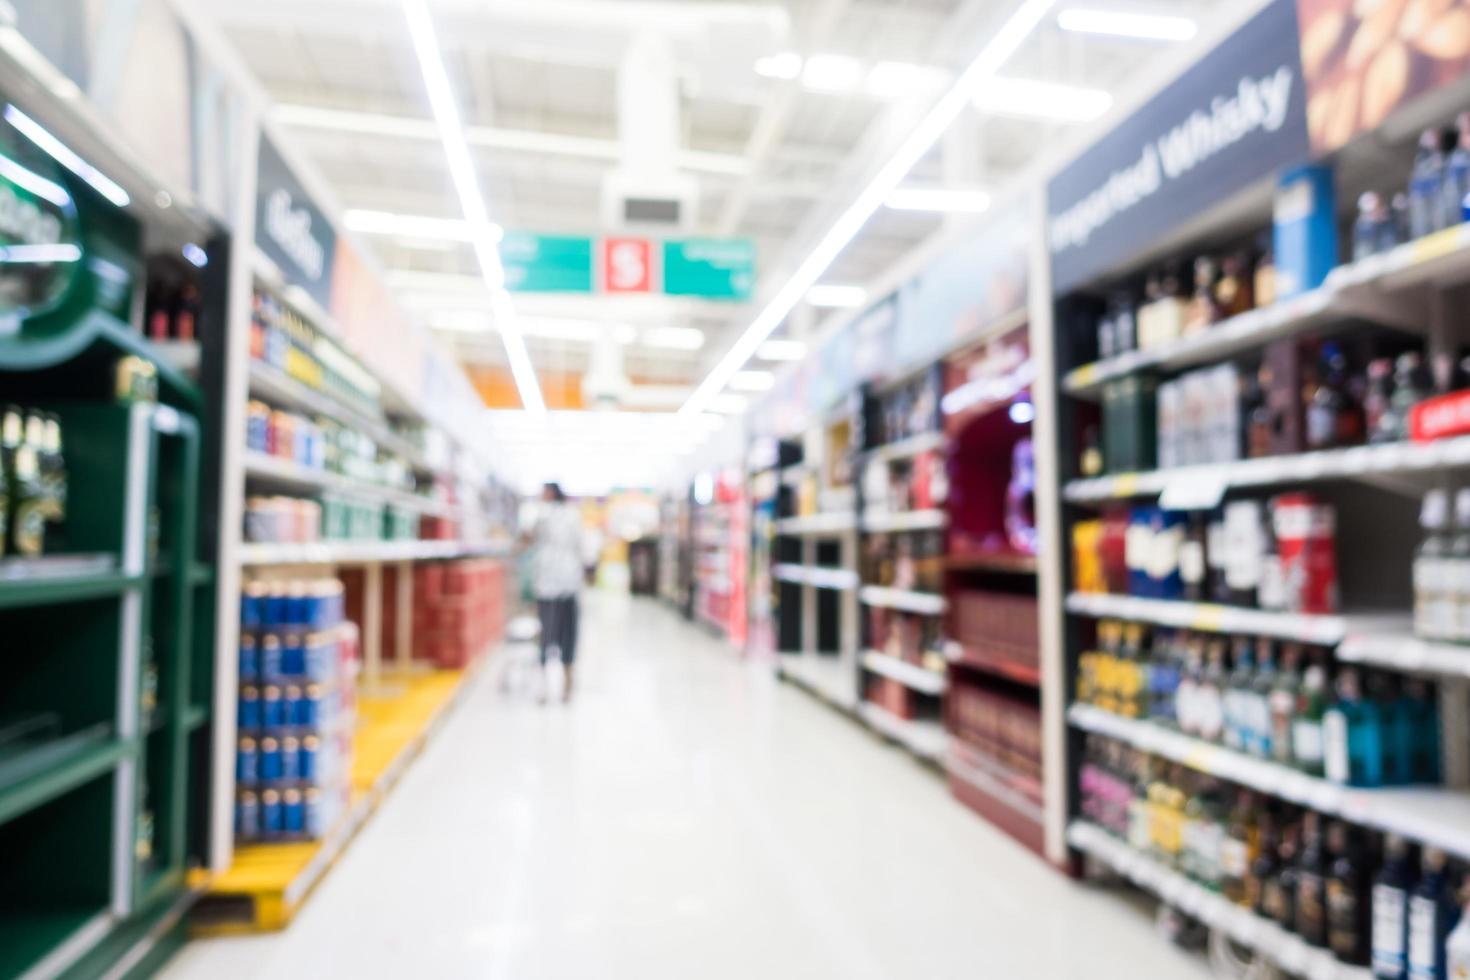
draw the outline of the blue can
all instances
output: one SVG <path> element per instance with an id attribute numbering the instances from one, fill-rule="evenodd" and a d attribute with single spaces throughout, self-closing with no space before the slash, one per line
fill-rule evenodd
<path id="1" fill-rule="evenodd" d="M 267 614 L 267 599 L 268 593 L 266 585 L 260 582 L 250 582 L 243 587 L 241 601 L 241 630 L 255 630 L 263 625 Z"/>
<path id="2" fill-rule="evenodd" d="M 237 783 L 243 786 L 253 785 L 259 781 L 259 753 L 256 741 L 252 738 L 244 737 L 238 740 L 237 749 L 237 764 L 236 779 Z"/>
<path id="3" fill-rule="evenodd" d="M 320 595 L 321 608 L 315 624 L 318 628 L 331 628 L 341 623 L 345 615 L 345 587 L 340 580 L 325 580 L 320 587 Z"/>
<path id="4" fill-rule="evenodd" d="M 267 790 L 261 792 L 259 805 L 261 837 L 277 837 L 281 835 L 283 828 L 283 814 L 280 793 L 275 790 Z"/>
<path id="5" fill-rule="evenodd" d="M 336 634 L 331 632 L 310 633 L 305 642 L 304 666 L 303 674 L 313 680 L 321 681 L 330 677 L 336 663 L 338 651 Z"/>
<path id="6" fill-rule="evenodd" d="M 302 688 L 294 685 L 289 685 L 282 688 L 282 724 L 289 727 L 298 725 L 299 706 L 303 696 Z"/>
<path id="7" fill-rule="evenodd" d="M 320 775 L 320 740 L 317 736 L 308 735 L 301 739 L 298 754 L 297 770 L 299 779 L 305 782 L 316 782 Z"/>
<path id="8" fill-rule="evenodd" d="M 279 628 L 289 625 L 289 598 L 285 587 L 279 584 L 270 586 L 265 599 L 265 612 L 262 625 L 269 628 Z"/>
<path id="9" fill-rule="evenodd" d="M 237 728 L 244 730 L 252 730 L 259 729 L 262 725 L 262 709 L 259 689 L 253 686 L 242 686 L 239 693 L 237 717 Z"/>
<path id="10" fill-rule="evenodd" d="M 265 687 L 261 693 L 260 703 L 261 727 L 268 730 L 280 728 L 287 724 L 281 687 L 270 685 Z"/>
<path id="11" fill-rule="evenodd" d="M 283 651 L 280 639 L 275 634 L 266 634 L 259 642 L 259 676 L 261 680 L 268 682 L 278 681 L 284 677 Z"/>
<path id="12" fill-rule="evenodd" d="M 299 790 L 289 789 L 282 794 L 283 829 L 286 835 L 295 837 L 303 835 L 305 828 L 305 812 L 303 796 Z"/>
<path id="13" fill-rule="evenodd" d="M 281 645 L 282 649 L 281 662 L 283 675 L 290 677 L 300 677 L 306 674 L 306 648 L 303 634 L 296 632 L 285 634 Z"/>
<path id="14" fill-rule="evenodd" d="M 324 836 L 325 829 L 324 822 L 325 815 L 322 803 L 321 792 L 316 789 L 307 789 L 303 795 L 304 821 L 306 836 L 312 839 L 319 839 Z"/>
<path id="15" fill-rule="evenodd" d="M 288 736 L 280 739 L 281 779 L 288 782 L 294 782 L 301 779 L 299 764 L 300 764 L 300 740 L 294 737 Z"/>
<path id="16" fill-rule="evenodd" d="M 304 599 L 305 610 L 302 625 L 311 630 L 319 630 L 325 626 L 328 613 L 331 582 L 327 580 L 319 580 L 307 584 Z"/>
<path id="17" fill-rule="evenodd" d="M 266 737 L 261 739 L 259 746 L 259 777 L 262 782 L 275 782 L 283 779 L 283 760 L 280 742 L 276 739 L 271 737 Z"/>
<path id="18" fill-rule="evenodd" d="M 235 814 L 235 831 L 237 840 L 247 841 L 259 838 L 261 830 L 259 798 L 254 791 L 246 790 L 240 792 L 237 796 Z"/>
<path id="19" fill-rule="evenodd" d="M 287 589 L 287 614 L 286 625 L 293 627 L 300 627 L 307 623 L 310 613 L 310 605 L 308 599 L 308 592 L 305 582 L 292 582 Z"/>
<path id="20" fill-rule="evenodd" d="M 251 632 L 242 631 L 239 642 L 238 655 L 238 669 L 240 680 L 249 683 L 254 682 L 260 678 L 260 660 L 259 649 L 255 636 Z"/>
<path id="21" fill-rule="evenodd" d="M 323 695 L 321 684 L 307 684 L 303 690 L 300 699 L 296 705 L 295 724 L 301 727 L 315 729 L 321 724 Z"/>

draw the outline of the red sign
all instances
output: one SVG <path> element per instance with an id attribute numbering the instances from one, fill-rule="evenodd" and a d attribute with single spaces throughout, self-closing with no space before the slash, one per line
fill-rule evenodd
<path id="1" fill-rule="evenodd" d="M 653 279 L 651 242 L 647 239 L 625 238 L 605 238 L 602 243 L 602 258 L 604 291 L 608 293 L 647 293 L 652 291 Z"/>

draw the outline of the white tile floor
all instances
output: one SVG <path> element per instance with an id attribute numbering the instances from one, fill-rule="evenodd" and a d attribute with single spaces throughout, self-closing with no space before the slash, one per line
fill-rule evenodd
<path id="1" fill-rule="evenodd" d="M 502 695 L 488 672 L 284 934 L 191 943 L 164 974 L 169 978 L 503 978 L 507 980 L 787 978 L 849 980 L 956 978 L 1172 980 L 1205 976 L 1203 960 L 1175 951 L 1153 933 L 1150 919 L 1117 895 L 1072 883 L 953 802 L 939 778 L 764 669 L 740 662 L 725 646 L 654 602 L 600 594 L 586 599 L 579 695 L 572 705 L 540 706 Z"/>

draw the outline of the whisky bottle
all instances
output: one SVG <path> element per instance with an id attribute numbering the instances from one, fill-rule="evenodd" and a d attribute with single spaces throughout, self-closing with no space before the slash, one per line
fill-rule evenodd
<path id="1" fill-rule="evenodd" d="M 1384 863 L 1374 880 L 1371 896 L 1371 965 L 1373 976 L 1379 980 L 1403 980 L 1407 973 L 1408 900 L 1415 883 L 1415 871 L 1407 840 L 1396 835 L 1387 835 Z"/>
<path id="2" fill-rule="evenodd" d="M 1296 893 L 1295 930 L 1309 945 L 1326 946 L 1326 857 L 1322 836 L 1320 815 L 1315 812 L 1308 812 L 1303 819 L 1302 849 L 1297 872 Z"/>
<path id="3" fill-rule="evenodd" d="M 1365 891 L 1366 877 L 1354 835 L 1346 823 L 1334 820 L 1327 829 L 1327 845 L 1330 864 L 1325 888 L 1327 924 L 1327 944 L 1340 961 L 1355 965 L 1366 965 L 1369 957 L 1369 904 Z"/>

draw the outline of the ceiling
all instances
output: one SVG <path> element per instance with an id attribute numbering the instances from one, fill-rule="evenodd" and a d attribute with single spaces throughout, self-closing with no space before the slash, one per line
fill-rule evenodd
<path id="1" fill-rule="evenodd" d="M 639 112 L 620 119 L 619 78 L 629 46 L 657 32 L 673 59 L 674 169 L 693 180 L 698 200 L 691 234 L 749 237 L 757 247 L 760 295 L 777 289 L 920 115 L 1016 5 L 991 0 L 428 0 L 491 219 L 508 229 L 593 234 L 613 232 L 601 221 L 603 181 L 620 163 L 620 133 L 637 131 Z M 199 0 L 215 14 L 272 97 L 300 150 L 313 159 L 345 208 L 456 220 L 463 217 L 398 0 Z M 672 349 L 623 326 L 622 367 L 635 383 L 663 386 L 668 408 L 704 376 L 756 314 L 755 304 L 517 294 L 533 365 L 543 377 L 587 371 L 595 337 L 620 325 L 693 327 L 704 336 L 699 349 Z M 474 253 L 466 243 L 367 234 L 406 309 L 442 331 L 468 364 L 503 365 L 504 349 L 488 318 Z M 909 175 L 909 185 L 1005 188 L 1078 126 L 983 113 L 972 107 Z M 1120 98 L 1179 46 L 1060 30 L 1054 11 L 1004 68 L 1004 74 L 1106 89 Z M 823 282 L 871 285 L 944 225 L 944 215 L 881 209 L 823 277 Z M 784 52 L 855 57 L 864 71 L 885 61 L 921 67 L 881 98 L 866 91 L 814 91 L 807 80 L 775 77 L 769 57 Z M 1059 5 L 1177 14 L 1196 18 L 1206 34 L 1225 0 L 1080 0 Z M 781 330 L 801 334 L 814 320 L 799 309 Z"/>

